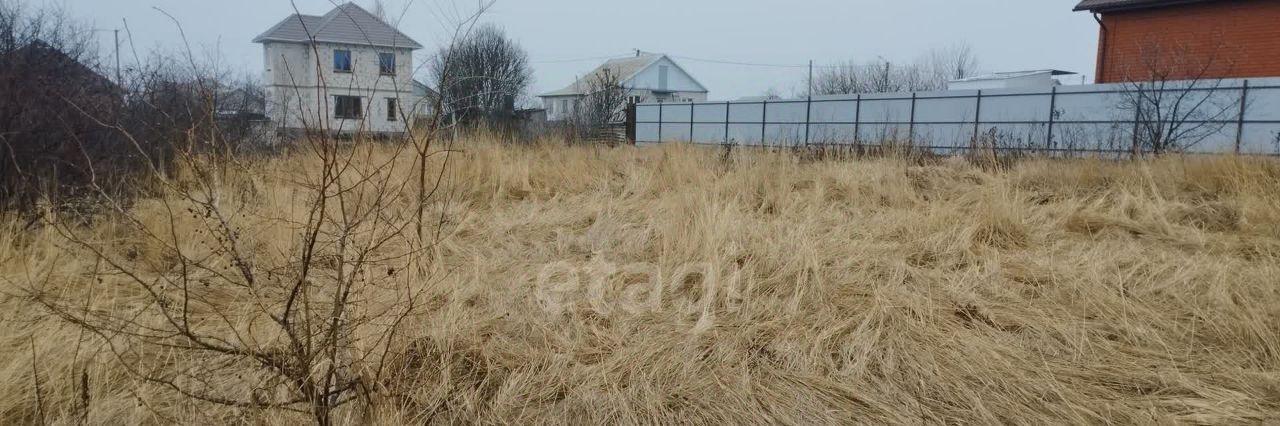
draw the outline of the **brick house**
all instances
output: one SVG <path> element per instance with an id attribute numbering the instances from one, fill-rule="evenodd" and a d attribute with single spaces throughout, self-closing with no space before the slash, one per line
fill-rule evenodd
<path id="1" fill-rule="evenodd" d="M 1096 81 L 1103 83 L 1160 79 L 1280 77 L 1280 1 L 1272 0 L 1083 0 L 1074 10 L 1092 12 L 1100 26 Z"/>

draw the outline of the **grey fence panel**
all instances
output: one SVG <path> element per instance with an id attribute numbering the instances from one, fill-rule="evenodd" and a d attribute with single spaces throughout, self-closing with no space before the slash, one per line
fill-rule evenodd
<path id="1" fill-rule="evenodd" d="M 842 100 L 827 100 L 815 99 L 811 106 L 811 110 L 810 114 L 812 123 L 847 123 L 851 124 L 855 121 L 857 114 L 858 103 L 856 99 Z"/>
<path id="2" fill-rule="evenodd" d="M 806 109 L 809 104 L 805 101 L 779 101 L 777 102 L 769 102 L 766 121 L 770 123 L 805 123 L 808 119 Z"/>
<path id="3" fill-rule="evenodd" d="M 1247 109 L 1245 116 L 1246 120 L 1253 121 L 1280 121 L 1280 88 L 1254 88 L 1252 87 L 1248 90 Z"/>
<path id="4" fill-rule="evenodd" d="M 682 142 L 782 146 L 809 144 L 877 144 L 903 141 L 944 153 L 972 148 L 977 140 L 983 146 L 1053 152 L 1091 152 L 1125 154 L 1133 151 L 1140 110 L 1126 101 L 1134 96 L 1132 85 L 1105 85 L 1060 86 L 1051 89 L 968 91 L 821 96 L 808 99 L 657 104 L 636 105 L 636 137 L 639 142 Z M 1174 105 L 1199 105 L 1198 113 L 1186 115 L 1185 128 L 1192 129 L 1183 139 L 1186 151 L 1210 153 L 1233 152 L 1280 155 L 1280 78 L 1227 81 L 1217 84 L 1198 83 L 1190 88 L 1171 83 L 1160 97 L 1164 112 Z"/>
<path id="5" fill-rule="evenodd" d="M 724 142 L 725 126 L 719 123 L 695 123 L 693 126 L 693 141 L 700 143 L 714 143 L 713 141 Z"/>
<path id="6" fill-rule="evenodd" d="M 937 148 L 961 148 L 968 147 L 972 139 L 973 128 L 973 124 L 917 124 L 914 130 L 915 140 L 926 141 L 925 145 Z"/>
<path id="7" fill-rule="evenodd" d="M 763 104 L 758 101 L 753 103 L 735 103 L 731 104 L 730 114 L 730 122 L 735 123 L 756 123 L 758 132 L 758 125 L 763 119 Z"/>
<path id="8" fill-rule="evenodd" d="M 1188 146 L 1184 149 L 1188 152 L 1201 153 L 1226 153 L 1235 151 L 1236 133 L 1236 126 L 1232 125 L 1219 125 L 1215 124 L 1207 127 L 1197 133 L 1193 139 L 1188 141 Z"/>
<path id="9" fill-rule="evenodd" d="M 1241 147 L 1241 152 L 1251 154 L 1273 154 L 1280 153 L 1280 123 L 1246 123 L 1243 127 Z"/>
<path id="10" fill-rule="evenodd" d="M 980 120 L 984 122 L 1042 122 L 1047 123 L 1050 118 L 1050 110 L 1051 96 L 1047 94 L 1041 95 L 989 95 L 984 93 L 981 106 Z"/>
<path id="11" fill-rule="evenodd" d="M 648 142 L 655 142 L 659 141 L 659 129 L 660 125 L 655 121 L 653 122 L 636 122 L 636 137 L 637 141 Z M 639 117 L 639 109 L 636 116 Z"/>
<path id="12" fill-rule="evenodd" d="M 684 104 L 663 104 L 662 111 L 663 122 L 678 123 L 684 122 L 686 125 L 691 121 L 692 115 L 691 104 L 686 103 Z M 688 133 L 686 128 L 686 134 Z"/>
<path id="13" fill-rule="evenodd" d="M 757 124 L 729 124 L 728 129 L 730 143 L 745 145 L 762 145 L 762 136 L 761 125 Z"/>
<path id="14" fill-rule="evenodd" d="M 916 123 L 973 123 L 976 110 L 975 97 L 947 98 L 932 98 L 922 97 L 917 100 L 915 119 Z"/>
<path id="15" fill-rule="evenodd" d="M 660 121 L 659 112 L 659 105 L 655 104 L 646 105 L 642 104 L 637 106 L 636 113 L 636 120 L 640 123 L 656 123 Z"/>
<path id="16" fill-rule="evenodd" d="M 1056 113 L 1055 118 L 1056 122 L 1109 121 L 1132 121 L 1134 112 L 1115 107 L 1121 95 L 1110 92 L 1074 92 L 1066 90 L 1061 90 L 1056 94 L 1054 109 Z"/>
<path id="17" fill-rule="evenodd" d="M 801 146 L 805 144 L 804 139 L 805 123 L 785 124 L 776 124 L 770 123 L 765 126 L 765 134 L 766 136 L 765 145 L 772 146 Z"/>
<path id="18" fill-rule="evenodd" d="M 711 103 L 707 104 L 695 104 L 693 113 L 695 122 L 702 123 L 722 123 L 726 117 L 726 110 L 729 104 L 723 103 Z M 721 129 L 721 135 L 724 133 Z"/>
<path id="19" fill-rule="evenodd" d="M 870 95 L 865 96 L 861 103 L 862 107 L 862 111 L 860 115 L 860 121 L 865 123 L 888 122 L 897 122 L 908 123 L 911 118 L 912 101 L 909 97 L 905 98 L 900 97 L 878 97 Z"/>
<path id="20" fill-rule="evenodd" d="M 810 143 L 823 144 L 853 144 L 856 142 L 853 137 L 856 126 L 855 124 L 811 124 L 810 129 Z"/>

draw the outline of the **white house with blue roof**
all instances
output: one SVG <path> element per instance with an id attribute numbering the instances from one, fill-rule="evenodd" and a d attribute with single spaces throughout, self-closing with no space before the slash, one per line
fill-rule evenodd
<path id="1" fill-rule="evenodd" d="M 346 3 L 321 16 L 293 14 L 252 40 L 263 45 L 265 70 L 266 114 L 279 129 L 326 129 L 344 133 L 364 132 L 381 133 L 401 133 L 412 123 L 415 106 L 419 104 L 412 79 L 413 52 L 424 47 L 354 3 Z"/>

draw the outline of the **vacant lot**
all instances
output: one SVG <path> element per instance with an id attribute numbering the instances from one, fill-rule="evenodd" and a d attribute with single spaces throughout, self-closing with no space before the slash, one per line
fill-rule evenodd
<path id="1" fill-rule="evenodd" d="M 922 424 L 945 423 L 1249 423 L 1280 420 L 1280 165 L 1263 159 L 1169 158 L 1147 162 L 1024 161 L 1002 170 L 985 170 L 958 159 L 922 162 L 890 159 L 823 160 L 776 153 L 669 146 L 644 148 L 514 147 L 479 143 L 458 146 L 427 211 L 431 244 L 415 247 L 407 236 L 384 249 L 415 254 L 360 263 L 357 282 L 380 282 L 353 290 L 363 313 L 413 300 L 416 308 L 396 322 L 397 333 L 362 345 L 363 331 L 345 338 L 351 348 L 386 347 L 379 367 L 349 354 L 351 376 L 369 377 L 335 413 L 335 422 Z M 70 322 L 112 317 L 156 318 L 156 304 L 139 283 L 188 274 L 191 288 L 218 287 L 218 277 L 251 270 L 263 282 L 298 274 L 297 242 L 315 197 L 307 195 L 318 161 L 305 154 L 244 163 L 207 178 L 221 214 L 203 214 L 166 190 L 87 223 L 5 220 L 0 236 L 0 423 L 298 423 L 312 418 L 305 408 L 230 407 L 185 397 L 179 387 L 255 402 L 287 397 L 291 383 L 273 381 L 245 355 L 185 350 L 158 319 L 88 332 Z M 279 295 L 253 286 L 194 291 L 182 285 L 181 292 L 200 292 L 193 327 L 268 348 L 285 338 L 262 328 Z M 379 204 L 374 225 L 388 229 L 389 241 L 414 233 L 414 207 L 403 197 Z M 391 148 L 360 149 L 350 173 L 392 179 L 413 169 L 408 159 L 382 164 Z M 233 224 L 243 260 L 219 258 L 221 239 L 203 240 L 210 217 Z M 342 272 L 348 263 L 339 247 L 321 245 L 315 268 Z M 182 272 L 173 250 L 210 271 Z M 173 192 L 189 187 L 188 177 L 174 176 Z M 146 338 L 171 343 L 142 348 Z"/>

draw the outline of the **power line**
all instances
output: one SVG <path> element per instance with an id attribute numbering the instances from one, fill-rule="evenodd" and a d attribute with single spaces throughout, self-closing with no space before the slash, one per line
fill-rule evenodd
<path id="1" fill-rule="evenodd" d="M 534 61 L 531 63 L 539 64 L 562 63 L 567 63 L 591 61 L 595 61 L 611 59 L 630 56 L 630 54 L 618 54 L 620 55 L 615 55 L 591 57 L 570 59 L 554 60 Z"/>
<path id="2" fill-rule="evenodd" d="M 670 57 L 689 61 L 713 63 L 720 64 L 742 66 L 764 67 L 785 68 L 807 68 L 808 64 L 780 64 L 756 63 L 733 61 L 713 59 L 709 59 L 675 55 L 669 55 Z"/>
<path id="3" fill-rule="evenodd" d="M 800 69 L 813 68 L 841 68 L 849 66 L 838 64 L 834 65 L 800 64 L 760 63 L 722 60 L 716 59 L 710 59 L 693 57 L 676 55 L 667 55 L 673 58 L 697 62 L 715 63 L 716 64 L 742 66 L 780 68 Z"/>

